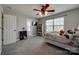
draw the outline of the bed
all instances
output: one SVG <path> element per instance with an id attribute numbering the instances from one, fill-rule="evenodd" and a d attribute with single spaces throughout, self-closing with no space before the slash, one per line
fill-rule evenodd
<path id="1" fill-rule="evenodd" d="M 44 34 L 45 42 L 55 45 L 57 46 L 63 48 L 69 51 L 74 53 L 78 53 L 79 54 L 79 43 L 78 43 L 79 35 L 73 35 L 73 38 L 72 39 L 67 39 L 65 36 L 60 36 L 59 33 L 54 33 L 52 32 L 52 33 L 46 33 Z M 74 39 L 77 39 L 77 40 L 72 40 L 74 38 Z M 76 36 L 77 36 L 77 37 Z M 75 38 L 74 37 L 75 37 Z M 73 44 L 74 43 L 74 44 Z"/>

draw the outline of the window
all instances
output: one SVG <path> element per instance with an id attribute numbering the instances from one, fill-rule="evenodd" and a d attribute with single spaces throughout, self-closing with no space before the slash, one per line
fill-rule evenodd
<path id="1" fill-rule="evenodd" d="M 54 31 L 57 31 L 64 30 L 64 17 L 59 17 L 61 18 L 55 18 L 54 21 Z"/>
<path id="2" fill-rule="evenodd" d="M 59 17 L 61 18 L 56 18 L 51 20 L 47 20 L 46 23 L 46 32 L 50 32 L 57 31 L 64 30 L 64 17 Z"/>
<path id="3" fill-rule="evenodd" d="M 53 31 L 53 20 L 47 20 L 46 23 L 46 32 L 50 32 Z"/>

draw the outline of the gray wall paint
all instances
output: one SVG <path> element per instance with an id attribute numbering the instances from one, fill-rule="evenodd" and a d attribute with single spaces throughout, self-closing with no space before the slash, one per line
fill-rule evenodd
<path id="1" fill-rule="evenodd" d="M 0 4 L 0 53 L 1 55 L 2 47 L 2 14 L 1 13 L 3 10 Z"/>
<path id="2" fill-rule="evenodd" d="M 79 9 L 76 9 L 76 10 L 68 12 L 67 11 L 67 16 L 65 16 L 65 30 L 71 29 L 77 27 L 78 24 L 79 26 Z"/>
<path id="3" fill-rule="evenodd" d="M 64 24 L 65 30 L 71 29 L 77 27 L 78 24 L 79 26 L 79 9 L 75 9 L 73 10 L 61 13 L 51 16 L 38 19 L 40 24 L 41 22 L 43 25 L 43 34 L 45 31 L 45 21 L 49 19 L 58 18 L 56 17 L 64 16 Z"/>

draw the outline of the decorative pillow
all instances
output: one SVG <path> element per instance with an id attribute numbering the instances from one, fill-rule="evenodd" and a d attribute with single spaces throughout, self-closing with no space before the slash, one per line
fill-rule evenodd
<path id="1" fill-rule="evenodd" d="M 61 29 L 59 35 L 64 35 L 64 31 L 62 30 Z"/>
<path id="2" fill-rule="evenodd" d="M 63 35 L 68 39 L 69 39 L 69 35 Z"/>

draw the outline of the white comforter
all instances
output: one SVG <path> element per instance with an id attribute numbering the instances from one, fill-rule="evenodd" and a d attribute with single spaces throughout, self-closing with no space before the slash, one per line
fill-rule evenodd
<path id="1" fill-rule="evenodd" d="M 57 33 L 45 33 L 45 38 L 48 39 L 56 41 L 63 43 L 65 43 L 65 44 L 70 42 L 72 40 L 66 39 L 66 37 L 65 36 L 61 36 Z"/>

